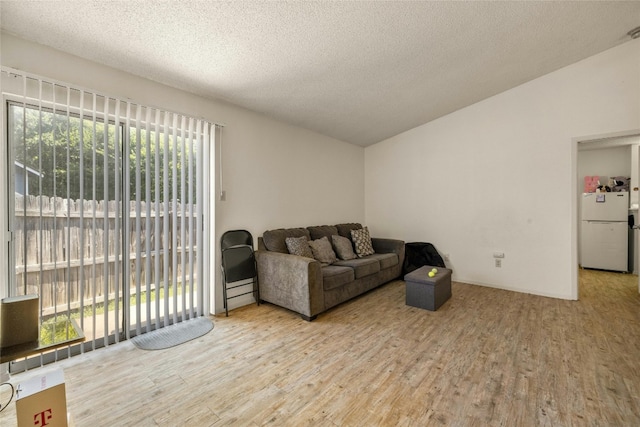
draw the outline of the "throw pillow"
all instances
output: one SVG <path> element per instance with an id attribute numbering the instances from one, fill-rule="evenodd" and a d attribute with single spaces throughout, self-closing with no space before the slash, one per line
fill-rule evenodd
<path id="1" fill-rule="evenodd" d="M 349 260 L 354 259 L 357 257 L 353 250 L 353 247 L 351 242 L 348 238 L 336 235 L 332 235 L 332 240 L 333 246 L 338 257 L 342 260 Z"/>
<path id="2" fill-rule="evenodd" d="M 309 246 L 309 242 L 305 236 L 299 237 L 286 237 L 285 241 L 287 248 L 290 254 L 311 258 L 313 258 L 313 254 Z"/>
<path id="3" fill-rule="evenodd" d="M 337 261 L 336 255 L 332 248 L 331 244 L 326 236 L 319 239 L 309 242 L 309 246 L 310 246 L 313 253 L 313 257 L 322 264 L 327 265 L 331 264 Z"/>
<path id="4" fill-rule="evenodd" d="M 360 258 L 370 255 L 375 254 L 372 244 L 371 238 L 367 227 L 365 226 L 364 228 L 356 230 L 351 230 L 351 234 L 356 254 Z"/>
<path id="5" fill-rule="evenodd" d="M 350 235 L 351 230 L 359 229 L 363 228 L 361 224 L 359 223 L 345 223 L 343 224 L 338 224 L 335 226 L 338 230 L 338 235 L 345 237 L 350 239 L 351 237 L 351 233 Z"/>

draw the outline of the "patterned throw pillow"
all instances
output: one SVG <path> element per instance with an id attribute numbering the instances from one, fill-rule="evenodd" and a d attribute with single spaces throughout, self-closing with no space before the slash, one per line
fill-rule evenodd
<path id="1" fill-rule="evenodd" d="M 353 250 L 352 242 L 348 238 L 336 235 L 333 235 L 332 238 L 333 247 L 338 257 L 342 260 L 349 260 L 354 259 L 357 257 Z"/>
<path id="2" fill-rule="evenodd" d="M 328 265 L 333 263 L 337 261 L 336 255 L 332 248 L 331 244 L 326 236 L 325 236 L 320 239 L 314 240 L 309 242 L 309 246 L 310 246 L 313 253 L 313 257 L 318 261 L 324 265 Z"/>
<path id="3" fill-rule="evenodd" d="M 367 227 L 365 226 L 364 228 L 356 230 L 351 231 L 352 240 L 355 248 L 355 251 L 358 257 L 361 258 L 375 253 L 372 244 L 371 238 Z"/>
<path id="4" fill-rule="evenodd" d="M 304 235 L 300 237 L 286 237 L 285 241 L 287 248 L 290 254 L 311 258 L 313 258 L 313 254 L 310 247 L 307 239 Z"/>

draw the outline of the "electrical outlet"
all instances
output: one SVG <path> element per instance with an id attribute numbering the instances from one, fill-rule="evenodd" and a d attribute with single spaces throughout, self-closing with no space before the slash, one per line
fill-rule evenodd
<path id="1" fill-rule="evenodd" d="M 450 254 L 446 253 L 445 255 L 444 253 L 444 259 L 445 261 L 449 261 L 450 259 Z"/>
<path id="2" fill-rule="evenodd" d="M 501 266 L 501 262 L 502 260 L 498 258 L 496 258 L 495 261 L 495 267 L 500 268 Z"/>

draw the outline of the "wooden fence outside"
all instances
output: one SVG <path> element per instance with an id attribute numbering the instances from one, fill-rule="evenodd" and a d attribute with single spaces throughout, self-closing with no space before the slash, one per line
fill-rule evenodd
<path id="1" fill-rule="evenodd" d="M 74 200 L 41 196 L 15 195 L 14 245 L 17 294 L 39 293 L 44 314 L 58 307 L 63 310 L 105 301 L 115 297 L 116 285 L 122 292 L 124 261 L 128 263 L 128 274 L 124 292 L 135 293 L 137 275 L 143 290 L 164 285 L 165 280 L 172 286 L 181 284 L 184 267 L 187 281 L 183 286 L 189 284 L 191 256 L 195 270 L 197 251 L 196 232 L 199 222 L 193 205 L 168 202 L 168 216 L 163 203 L 149 203 L 141 202 L 140 209 L 136 210 L 136 201 L 130 202 L 129 222 L 126 233 L 115 233 L 118 228 L 124 229 L 122 210 L 115 201 Z M 127 259 L 122 258 L 127 242 Z M 159 276 L 156 272 L 156 262 L 159 266 Z M 166 256 L 169 268 L 164 265 Z"/>

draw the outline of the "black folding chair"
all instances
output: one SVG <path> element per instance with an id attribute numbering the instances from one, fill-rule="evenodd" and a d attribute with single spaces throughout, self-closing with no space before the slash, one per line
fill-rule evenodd
<path id="1" fill-rule="evenodd" d="M 253 237 L 247 230 L 232 230 L 224 233 L 221 238 L 221 251 L 223 283 L 223 293 L 226 316 L 228 316 L 228 300 L 234 298 L 249 294 L 253 294 L 258 306 L 260 301 L 259 296 L 259 289 L 256 264 L 253 245 Z M 251 290 L 238 293 L 234 292 L 234 296 L 228 296 L 228 291 L 237 288 L 247 287 L 251 285 Z"/>

